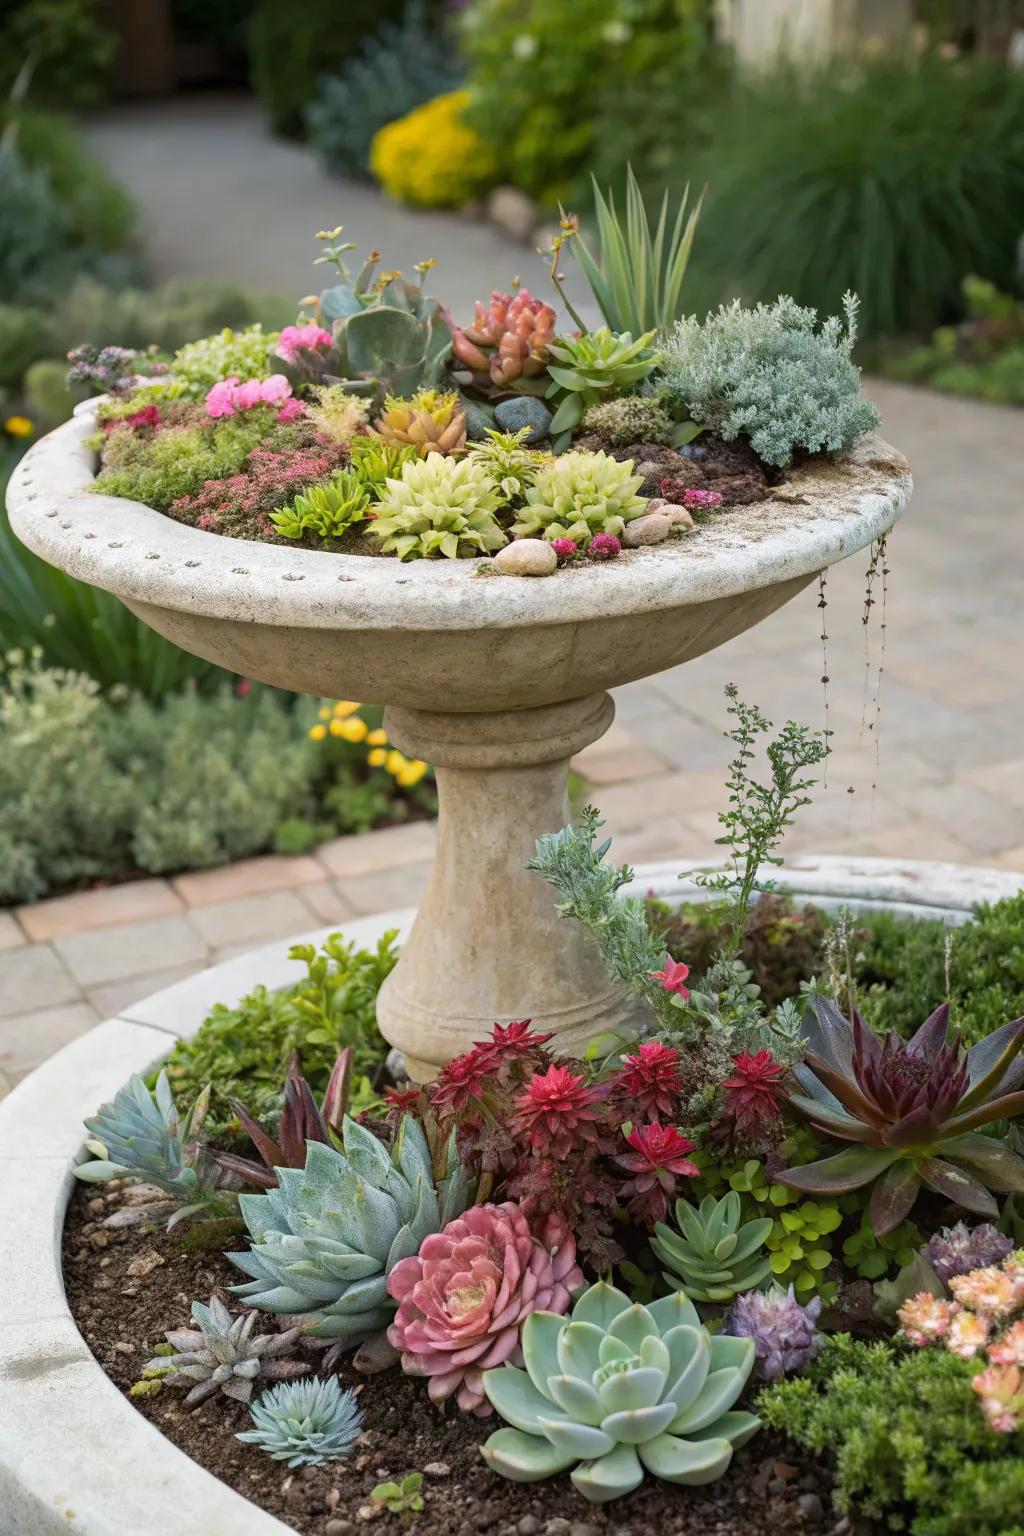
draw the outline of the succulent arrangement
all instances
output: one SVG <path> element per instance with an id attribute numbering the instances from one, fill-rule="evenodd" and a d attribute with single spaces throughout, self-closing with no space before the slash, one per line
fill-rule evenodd
<path id="1" fill-rule="evenodd" d="M 295 322 L 274 333 L 255 326 L 193 341 L 169 358 L 147 358 L 145 378 L 135 374 L 135 353 L 114 345 L 71 356 L 75 383 L 108 390 L 97 411 L 98 492 L 139 500 L 210 533 L 369 556 L 486 561 L 524 538 L 564 544 L 555 559 L 536 549 L 498 558 L 495 572 L 548 575 L 587 556 L 598 563 L 667 539 L 687 538 L 695 527 L 690 508 L 710 516 L 751 492 L 722 445 L 742 432 L 769 465 L 788 464 L 794 453 L 843 452 L 878 420 L 851 361 L 856 305 L 850 300 L 846 332 L 832 319 L 816 332 L 814 315 L 783 299 L 773 311 L 734 309 L 700 323 L 685 314 L 685 274 L 700 212 L 684 195 L 673 214 L 666 194 L 653 224 L 631 172 L 621 218 L 611 194 L 595 193 L 600 254 L 592 252 L 574 216 L 565 213 L 551 247 L 549 276 L 574 328 L 561 326 L 558 308 L 518 282 L 474 303 L 474 316 L 463 325 L 425 289 L 433 260 L 418 262 L 413 279 L 382 269 L 376 250 L 352 273 L 342 227 L 318 232 L 319 264 L 335 270 L 332 285 L 303 299 Z M 457 144 L 470 154 L 465 93 L 455 90 L 415 108 L 409 121 L 389 123 L 374 138 L 371 159 L 395 194 L 415 200 L 428 181 L 467 189 L 472 168 L 449 158 Z M 559 256 L 568 245 L 606 323 L 589 328 L 567 294 Z M 437 118 L 434 171 L 420 153 L 411 169 L 395 146 Z M 641 516 L 658 493 L 672 515 L 651 520 L 631 541 L 622 539 L 625 523 Z M 681 451 L 703 432 L 701 470 Z"/>
<path id="2" fill-rule="evenodd" d="M 512 1480 L 531 1483 L 571 1468 L 573 1486 L 590 1502 L 601 1503 L 627 1495 L 640 1485 L 646 1472 L 665 1481 L 687 1485 L 706 1484 L 725 1473 L 735 1449 L 757 1432 L 757 1417 L 732 1408 L 749 1377 L 755 1350 L 750 1340 L 708 1334 L 691 1302 L 680 1292 L 646 1306 L 631 1304 L 628 1296 L 601 1281 L 581 1295 L 568 1319 L 543 1310 L 531 1313 L 522 1330 L 523 1371 L 507 1364 L 484 1374 L 486 1396 L 508 1426 L 496 1431 L 481 1449 L 489 1467 Z"/>

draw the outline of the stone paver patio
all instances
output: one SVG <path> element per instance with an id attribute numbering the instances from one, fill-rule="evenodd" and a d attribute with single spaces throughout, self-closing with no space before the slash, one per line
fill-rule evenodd
<path id="1" fill-rule="evenodd" d="M 832 570 L 827 588 L 829 702 L 833 749 L 827 781 L 790 836 L 789 851 L 848 852 L 946 860 L 1024 870 L 1024 737 L 1021 672 L 1014 630 L 1024 606 L 1021 528 L 1024 470 L 1020 413 L 871 380 L 887 436 L 909 457 L 917 485 L 909 516 L 891 538 L 879 730 L 874 722 L 881 603 L 873 609 L 865 690 L 864 555 Z M 253 944 L 415 900 L 427 872 L 432 834 L 424 824 L 334 841 L 305 859 L 254 859 L 236 866 L 75 896 L 0 915 L 0 1077 L 15 1079 L 97 1019 L 165 984 Z M 542 292 L 543 266 L 534 254 L 456 216 L 414 214 L 382 201 L 372 189 L 328 179 L 301 149 L 268 139 L 251 104 L 216 97 L 117 108 L 93 121 L 89 136 L 141 203 L 157 275 L 234 275 L 263 287 L 299 293 L 310 257 L 309 232 L 342 221 L 353 239 L 383 247 L 387 261 L 408 266 L 427 253 L 439 257 L 436 290 L 461 310 L 517 271 Z M 617 691 L 617 725 L 579 760 L 623 860 L 698 860 L 712 855 L 727 759 L 723 686 L 732 680 L 773 719 L 823 724 L 822 654 L 817 589 L 810 589 L 757 629 L 687 666 Z"/>

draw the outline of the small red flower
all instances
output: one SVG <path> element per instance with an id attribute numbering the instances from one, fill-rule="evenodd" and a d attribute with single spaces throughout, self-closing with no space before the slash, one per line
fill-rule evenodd
<path id="1" fill-rule="evenodd" d="M 626 1097 L 631 1110 L 644 1117 L 670 1117 L 676 1113 L 684 1090 L 678 1051 L 658 1041 L 650 1041 L 639 1045 L 635 1052 L 627 1056 L 616 1080 L 616 1090 Z"/>
<path id="2" fill-rule="evenodd" d="M 724 1080 L 722 1085 L 725 1092 L 725 1114 L 734 1121 L 736 1134 L 741 1138 L 755 1136 L 762 1130 L 765 1121 L 775 1119 L 779 1113 L 779 1102 L 785 1070 L 773 1057 L 771 1051 L 765 1048 L 752 1055 L 746 1051 L 732 1058 L 733 1074 Z"/>
<path id="3" fill-rule="evenodd" d="M 696 1146 L 672 1126 L 663 1126 L 656 1121 L 649 1124 L 634 1126 L 626 1139 L 633 1151 L 616 1157 L 616 1163 L 635 1176 L 624 1183 L 620 1192 L 623 1197 L 631 1197 L 630 1208 L 633 1215 L 647 1225 L 663 1219 L 668 1210 L 668 1198 L 674 1191 L 677 1176 L 696 1177 L 699 1173 L 697 1166 L 685 1156 Z"/>
<path id="4" fill-rule="evenodd" d="M 553 1152 L 557 1155 L 567 1154 L 575 1140 L 589 1141 L 596 1138 L 594 1123 L 599 1117 L 599 1105 L 603 1095 L 601 1090 L 590 1087 L 581 1076 L 574 1075 L 564 1066 L 552 1065 L 545 1074 L 535 1074 L 515 1102 L 514 1130 L 527 1134 L 534 1152 Z"/>
<path id="5" fill-rule="evenodd" d="M 157 427 L 160 422 L 160 412 L 157 405 L 151 404 L 125 418 L 125 424 L 133 428 L 144 427 Z"/>
<path id="6" fill-rule="evenodd" d="M 686 979 L 689 975 L 689 968 L 685 963 L 666 958 L 664 969 L 650 973 L 652 977 L 661 980 L 664 990 L 678 995 L 684 999 L 689 999 L 690 991 L 685 985 Z"/>

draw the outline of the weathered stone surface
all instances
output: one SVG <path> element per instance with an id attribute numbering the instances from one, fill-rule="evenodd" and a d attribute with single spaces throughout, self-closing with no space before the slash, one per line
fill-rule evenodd
<path id="1" fill-rule="evenodd" d="M 549 435 L 552 414 L 539 399 L 526 395 L 499 402 L 495 408 L 495 421 L 504 432 L 517 432 L 525 427 L 530 427 L 530 434 L 525 440 L 527 444 L 537 443 Z"/>
<path id="2" fill-rule="evenodd" d="M 660 543 L 669 537 L 673 524 L 671 517 L 660 511 L 653 511 L 633 520 L 626 525 L 622 537 L 623 544 L 628 548 L 633 548 Z"/>
<path id="3" fill-rule="evenodd" d="M 182 903 L 162 878 L 132 882 L 46 900 L 18 908 L 18 919 L 29 938 L 38 943 L 94 929 L 171 915 L 182 909 Z"/>
<path id="4" fill-rule="evenodd" d="M 504 574 L 531 577 L 552 575 L 557 567 L 557 556 L 551 544 L 543 540 L 525 538 L 515 540 L 497 552 L 494 558 L 494 567 Z"/>
<path id="5" fill-rule="evenodd" d="M 672 526 L 682 526 L 688 528 L 695 528 L 695 522 L 689 510 L 684 506 L 673 503 L 665 502 L 660 510 L 665 515 L 669 517 Z"/>
<path id="6" fill-rule="evenodd" d="M 529 239 L 541 216 L 541 212 L 531 198 L 517 188 L 510 186 L 498 186 L 490 195 L 487 202 L 487 213 L 490 220 L 514 238 L 525 242 Z"/>

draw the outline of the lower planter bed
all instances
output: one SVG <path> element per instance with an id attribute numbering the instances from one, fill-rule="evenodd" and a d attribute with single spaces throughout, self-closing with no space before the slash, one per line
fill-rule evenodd
<path id="1" fill-rule="evenodd" d="M 393 1374 L 361 1379 L 368 1438 L 349 1461 L 294 1472 L 232 1439 L 211 1434 L 208 1414 L 186 1419 L 171 1394 L 144 1400 L 142 1413 L 122 1394 L 139 1377 L 141 1340 L 154 1344 L 167 1324 L 166 1301 L 184 1303 L 240 1278 L 216 1248 L 200 1256 L 182 1254 L 180 1238 L 155 1230 L 101 1228 L 109 1197 L 102 1186 L 75 1186 L 70 1172 L 83 1144 L 82 1119 L 114 1095 L 132 1073 L 144 1071 L 167 1054 L 176 1037 L 192 1035 L 215 1002 L 237 1000 L 258 981 L 275 988 L 294 980 L 294 966 L 277 943 L 178 984 L 95 1028 L 34 1073 L 0 1107 L 0 1227 L 6 1235 L 0 1277 L 5 1310 L 0 1328 L 0 1529 L 4 1536 L 46 1536 L 70 1530 L 101 1536 L 268 1536 L 291 1529 L 313 1536 L 348 1536 L 377 1482 L 424 1471 L 422 1529 L 568 1536 L 573 1527 L 626 1532 L 654 1527 L 673 1536 L 832 1528 L 827 1471 L 765 1431 L 738 1453 L 729 1476 L 705 1488 L 683 1488 L 651 1480 L 625 1502 L 594 1508 L 584 1505 L 564 1477 L 531 1486 L 508 1483 L 488 1471 L 476 1450 L 491 1428 L 470 1416 L 431 1407 L 421 1382 Z M 1017 875 L 918 863 L 802 857 L 779 874 L 779 886 L 796 900 L 963 922 L 975 903 L 1016 895 L 1024 883 Z M 694 895 L 667 865 L 638 869 L 631 892 L 678 900 Z M 392 913 L 348 925 L 346 938 L 367 947 L 390 927 L 406 932 L 413 913 Z M 232 1431 L 249 1426 L 245 1409 L 229 1403 L 221 1422 Z M 358 1380 L 347 1365 L 342 1380 Z"/>

